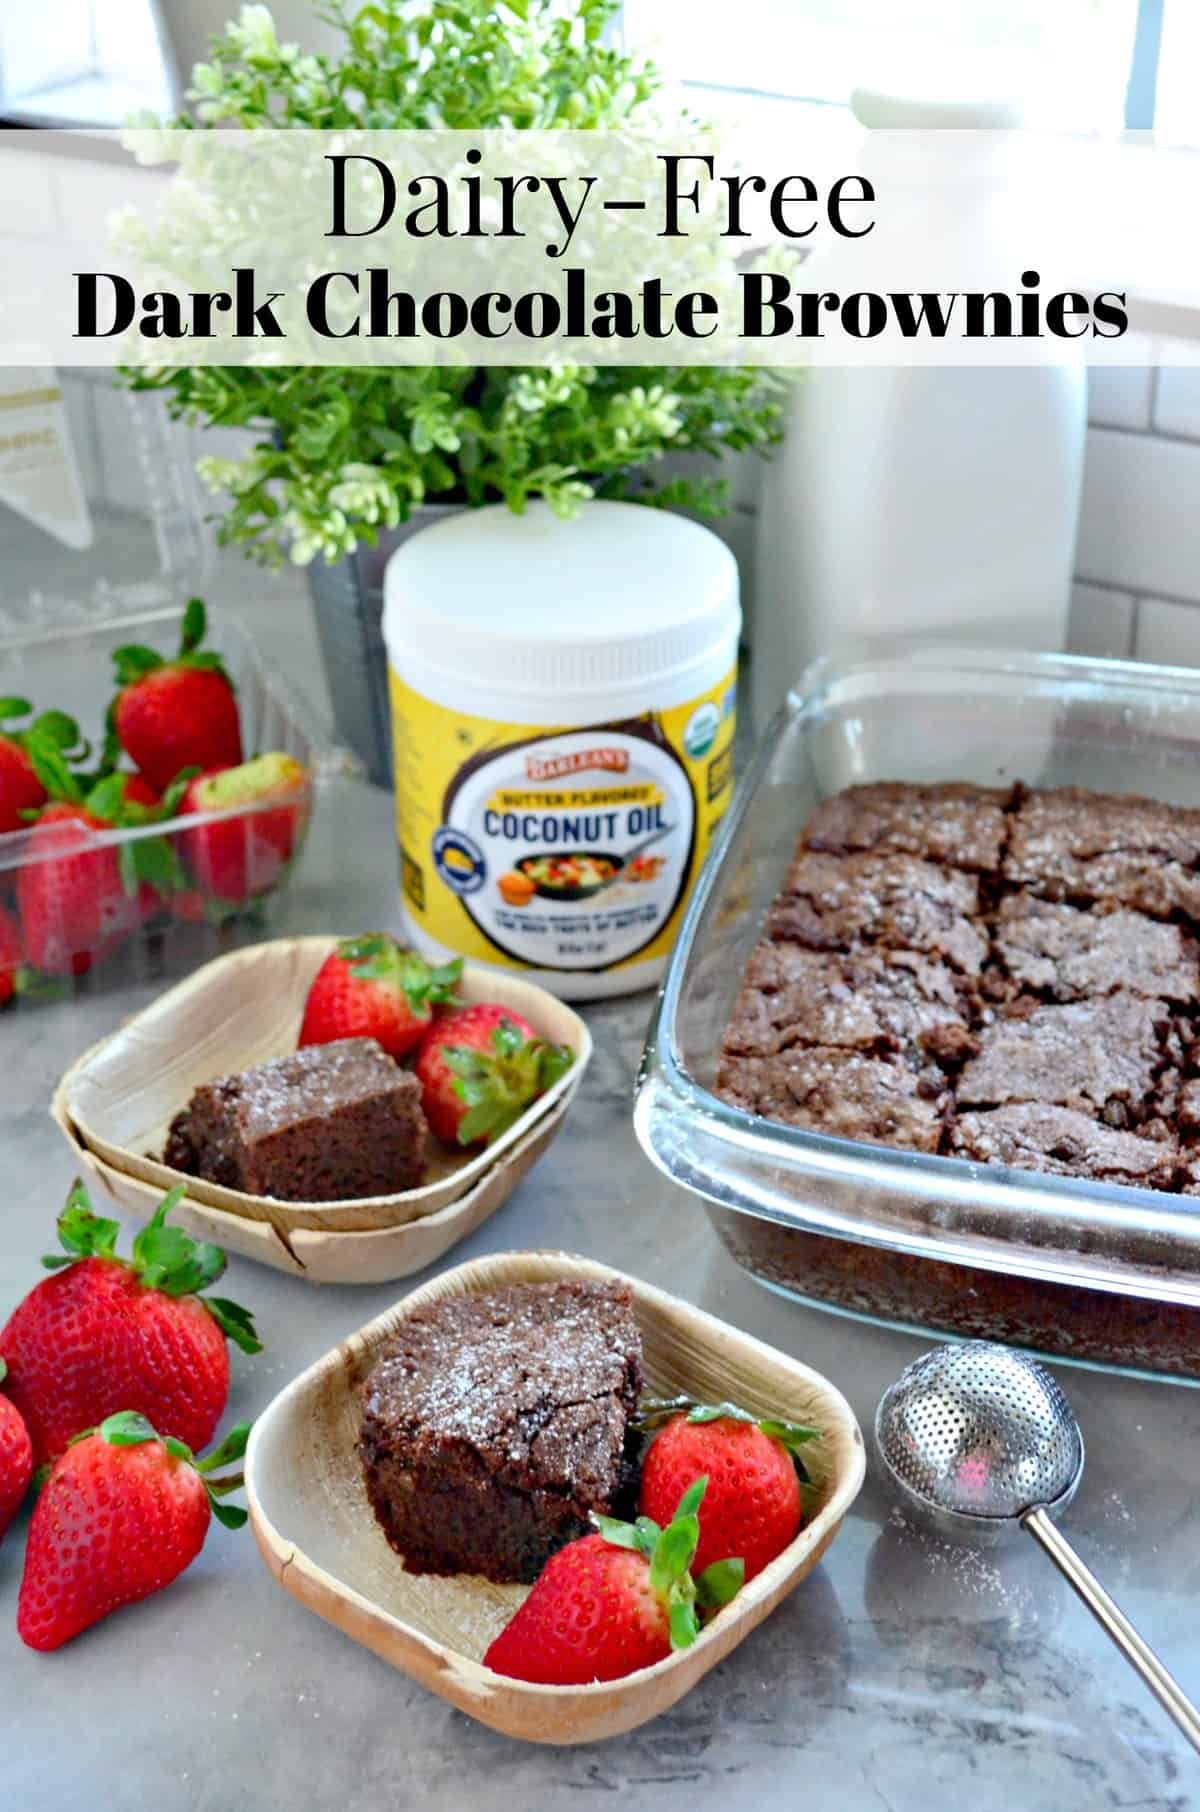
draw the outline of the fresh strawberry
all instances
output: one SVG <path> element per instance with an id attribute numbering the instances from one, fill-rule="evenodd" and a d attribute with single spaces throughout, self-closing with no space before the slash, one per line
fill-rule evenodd
<path id="1" fill-rule="evenodd" d="M 0 698 L 0 834 L 28 827 L 29 820 L 47 800 L 48 789 L 39 770 L 37 758 L 39 752 L 59 753 L 68 760 L 86 757 L 89 748 L 81 740 L 77 723 L 64 713 L 57 711 L 43 713 L 24 729 L 12 728 L 12 720 L 29 715 L 33 709 L 27 700 L 15 697 Z"/>
<path id="2" fill-rule="evenodd" d="M 38 779 L 28 752 L 23 743 L 6 732 L 0 731 L 0 834 L 28 827 L 24 813 L 38 809 L 46 801 L 46 792 Z"/>
<path id="3" fill-rule="evenodd" d="M 700 1571 L 729 1556 L 742 1559 L 746 1580 L 752 1579 L 796 1537 L 802 1521 L 798 1448 L 818 1436 L 816 1430 L 779 1420 L 755 1418 L 729 1404 L 698 1405 L 670 1417 L 650 1445 L 642 1466 L 639 1509 L 650 1518 L 660 1517 L 692 1480 L 704 1474 L 708 1485 L 695 1564 Z M 653 1406 L 641 1416 L 644 1427 L 657 1419 Z"/>
<path id="4" fill-rule="evenodd" d="M 33 1450 L 29 1434 L 20 1412 L 8 1398 L 0 1393 L 0 1541 L 2 1539 L 26 1495 L 33 1474 Z M 0 1357 L 0 1384 L 5 1376 L 6 1368 L 4 1360 Z"/>
<path id="5" fill-rule="evenodd" d="M 419 1046 L 432 1019 L 434 1006 L 452 1002 L 462 967 L 461 959 L 433 969 L 419 955 L 398 945 L 391 935 L 380 932 L 341 941 L 324 962 L 309 989 L 299 1039 L 300 1046 L 331 1042 L 350 1037 L 371 1037 L 398 1061 Z"/>
<path id="6" fill-rule="evenodd" d="M 500 1005 L 481 1004 L 457 1008 L 437 1017 L 422 1041 L 414 1068 L 422 1088 L 422 1107 L 435 1136 L 451 1145 L 489 1144 L 517 1120 L 527 1107 L 564 1074 L 575 1059 L 568 1046 L 546 1042 L 523 1017 Z"/>
<path id="7" fill-rule="evenodd" d="M 595 1516 L 598 1531 L 566 1546 L 550 1559 L 521 1607 L 488 1649 L 483 1663 L 498 1673 L 537 1683 L 572 1685 L 619 1678 L 649 1666 L 693 1642 L 699 1630 L 697 1607 L 713 1610 L 733 1596 L 741 1582 L 740 1568 L 723 1566 L 705 1579 L 693 1579 L 691 1569 L 701 1531 L 697 1511 L 705 1492 L 705 1480 L 699 1478 L 682 1497 L 669 1524 L 662 1529 L 646 1517 L 631 1525 Z"/>
<path id="8" fill-rule="evenodd" d="M 97 956 L 139 922 L 136 900 L 137 886 L 127 893 L 117 845 L 96 842 L 95 837 L 112 827 L 81 805 L 58 800 L 47 806 L 33 828 L 28 853 L 17 877 L 17 900 L 26 958 L 39 970 L 52 975 L 82 974 L 90 967 Z"/>
<path id="9" fill-rule="evenodd" d="M 210 1440 L 227 1402 L 230 1378 L 226 1335 L 248 1354 L 261 1350 L 249 1313 L 224 1299 L 198 1295 L 222 1274 L 227 1260 L 218 1247 L 193 1241 L 182 1229 L 164 1223 L 184 1191 L 173 1190 L 135 1240 L 129 1262 L 114 1256 L 119 1224 L 94 1215 L 84 1186 L 76 1182 L 57 1225 L 64 1254 L 45 1258 L 44 1265 L 61 1273 L 38 1284 L 16 1308 L 0 1336 L 0 1350 L 8 1363 L 7 1393 L 26 1420 L 38 1465 L 57 1457 L 73 1436 L 123 1405 L 153 1418 L 159 1427 L 198 1448 Z"/>
<path id="10" fill-rule="evenodd" d="M 158 899 L 183 883 L 182 871 L 170 841 L 150 829 L 174 811 L 187 783 L 178 783 L 152 808 L 129 796 L 129 775 L 109 772 L 85 794 L 61 747 L 30 746 L 36 769 L 52 799 L 35 822 L 17 883 L 17 898 L 26 957 L 35 969 L 53 975 L 82 974 L 100 957 L 138 927 L 158 908 Z M 119 828 L 145 833 L 119 842 L 100 835 Z"/>
<path id="11" fill-rule="evenodd" d="M 164 791 L 183 768 L 213 769 L 241 763 L 243 754 L 237 703 L 233 688 L 219 655 L 201 648 L 207 625 L 205 607 L 200 599 L 191 599 L 185 612 L 179 652 L 169 661 L 149 647 L 132 643 L 115 650 L 114 660 L 118 691 L 109 711 L 109 758 L 115 753 L 114 742 L 123 748 L 156 789 Z"/>
<path id="12" fill-rule="evenodd" d="M 17 1610 L 17 1631 L 29 1648 L 52 1651 L 117 1609 L 151 1595 L 180 1575 L 202 1549 L 214 1513 L 229 1528 L 243 1525 L 247 1512 L 219 1500 L 244 1482 L 239 1476 L 211 1479 L 210 1472 L 243 1457 L 250 1425 L 241 1423 L 209 1458 L 197 1462 L 190 1447 L 175 1437 L 162 1438 L 144 1415 L 129 1411 L 112 1414 L 97 1427 L 79 1435 L 57 1461 L 37 1500 L 30 1525 Z"/>
<path id="13" fill-rule="evenodd" d="M 308 802 L 308 775 L 302 764 L 283 752 L 269 752 L 239 766 L 201 773 L 190 781 L 181 801 L 184 814 L 226 812 L 264 802 L 260 808 L 180 831 L 179 838 L 185 864 L 198 889 L 219 901 L 240 903 L 275 887 L 304 832 Z"/>
<path id="14" fill-rule="evenodd" d="M 147 779 L 142 773 L 122 773 L 124 800 L 126 804 L 142 806 L 153 812 L 157 812 L 162 803 L 162 794 Z"/>
<path id="15" fill-rule="evenodd" d="M 18 988 L 24 951 L 19 924 L 12 914 L 0 906 L 0 1007 L 12 999 Z"/>

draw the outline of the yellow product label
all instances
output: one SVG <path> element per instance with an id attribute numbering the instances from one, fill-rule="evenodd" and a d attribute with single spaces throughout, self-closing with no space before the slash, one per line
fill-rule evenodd
<path id="1" fill-rule="evenodd" d="M 586 972 L 608 971 L 661 956 L 670 950 L 685 901 L 732 791 L 736 668 L 718 686 L 678 707 L 623 720 L 583 726 L 518 726 L 464 714 L 430 701 L 391 672 L 402 890 L 410 921 L 445 951 L 516 968 Z"/>

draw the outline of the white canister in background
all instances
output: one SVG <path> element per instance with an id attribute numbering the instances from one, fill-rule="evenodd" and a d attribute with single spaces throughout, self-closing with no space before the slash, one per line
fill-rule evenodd
<path id="1" fill-rule="evenodd" d="M 523 973 L 570 999 L 626 993 L 659 981 L 686 899 L 732 789 L 739 605 L 737 567 L 727 548 L 709 530 L 667 512 L 597 500 L 566 522 L 540 503 L 518 516 L 499 505 L 457 514 L 417 535 L 391 556 L 385 576 L 384 630 L 390 668 L 403 900 L 409 939 L 433 961 L 455 955 Z"/>

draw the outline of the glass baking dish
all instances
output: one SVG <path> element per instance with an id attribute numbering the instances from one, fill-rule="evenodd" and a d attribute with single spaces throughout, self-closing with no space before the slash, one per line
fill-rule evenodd
<path id="1" fill-rule="evenodd" d="M 192 814 L 141 827 L 94 831 L 83 825 L 69 843 L 56 841 L 48 858 L 32 829 L 0 833 L 0 900 L 6 928 L 17 923 L 17 881 L 31 862 L 85 856 L 155 837 L 173 846 L 184 886 L 176 892 L 137 891 L 117 937 L 79 955 L 79 974 L 46 976 L 22 968 L 15 1002 L 53 1000 L 78 988 L 183 973 L 232 945 L 275 928 L 280 897 L 297 866 L 320 780 L 344 769 L 346 759 L 317 728 L 307 710 L 264 664 L 245 630 L 235 617 L 212 611 L 206 645 L 221 653 L 236 690 L 245 756 L 277 750 L 291 755 L 307 769 L 307 786 L 288 797 L 290 857 L 279 867 L 279 818 L 257 804 Z M 104 714 L 113 690 L 113 650 L 128 642 L 145 643 L 168 655 L 179 646 L 183 608 L 159 608 L 126 615 L 102 615 L 89 626 L 0 634 L 0 695 L 28 698 L 38 711 L 52 707 L 72 715 L 95 749 L 104 735 Z M 218 822 L 231 826 L 223 847 L 228 852 L 235 825 L 247 893 L 234 901 L 207 898 L 188 870 L 197 833 Z"/>
<path id="2" fill-rule="evenodd" d="M 731 1106 L 712 1093 L 722 1033 L 767 906 L 779 888 L 798 833 L 820 801 L 850 784 L 885 779 L 1084 786 L 1200 807 L 1200 673 L 1188 669 L 908 642 L 814 663 L 761 744 L 689 905 L 653 1019 L 639 1077 L 635 1117 L 639 1140 L 658 1168 L 702 1197 L 722 1242 L 754 1276 L 791 1296 L 896 1325 L 1005 1340 L 1060 1357 L 1200 1381 L 1200 1199 L 1014 1170 L 861 1143 L 767 1122 Z"/>

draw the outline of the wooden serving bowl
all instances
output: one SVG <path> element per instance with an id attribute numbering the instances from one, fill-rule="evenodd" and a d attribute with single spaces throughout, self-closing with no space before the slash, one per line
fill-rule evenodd
<path id="1" fill-rule="evenodd" d="M 178 1218 L 189 1216 L 194 1229 L 234 1250 L 319 1281 L 387 1281 L 430 1263 L 497 1209 L 556 1133 L 592 1053 L 591 1037 L 579 1016 L 548 992 L 520 979 L 465 965 L 459 991 L 465 1003 L 492 1000 L 524 1016 L 543 1036 L 572 1048 L 573 1066 L 506 1132 L 483 1151 L 454 1152 L 429 1139 L 430 1181 L 394 1195 L 328 1203 L 289 1202 L 238 1191 L 178 1172 L 159 1160 L 170 1122 L 197 1085 L 295 1049 L 310 982 L 338 940 L 331 936 L 274 940 L 233 952 L 201 968 L 85 1053 L 62 1078 L 50 1109 L 82 1166 L 122 1207 L 147 1220 L 166 1191 L 181 1183 L 188 1194 Z M 252 1230 L 230 1238 L 230 1225 L 259 1224 Z M 350 1236 L 375 1243 L 343 1246 Z"/>
<path id="2" fill-rule="evenodd" d="M 589 1743 L 627 1731 L 668 1709 L 753 1630 L 817 1564 L 861 1487 L 866 1466 L 861 1431 L 845 1398 L 820 1374 L 667 1293 L 629 1278 L 645 1350 L 647 1391 L 660 1396 L 686 1392 L 704 1401 L 725 1401 L 819 1427 L 822 1437 L 804 1450 L 817 1505 L 794 1542 L 709 1623 L 693 1646 L 620 1681 L 575 1687 L 536 1685 L 505 1678 L 482 1665 L 481 1657 L 530 1588 L 498 1585 L 474 1576 L 409 1576 L 377 1525 L 364 1488 L 357 1450 L 360 1416 L 358 1388 L 378 1353 L 407 1315 L 446 1296 L 487 1291 L 506 1284 L 575 1278 L 611 1281 L 622 1275 L 592 1261 L 550 1251 L 501 1254 L 459 1266 L 418 1289 L 349 1338 L 287 1386 L 259 1418 L 251 1435 L 245 1470 L 250 1517 L 260 1552 L 277 1580 L 299 1602 L 472 1717 L 510 1736 L 551 1744 Z"/>

